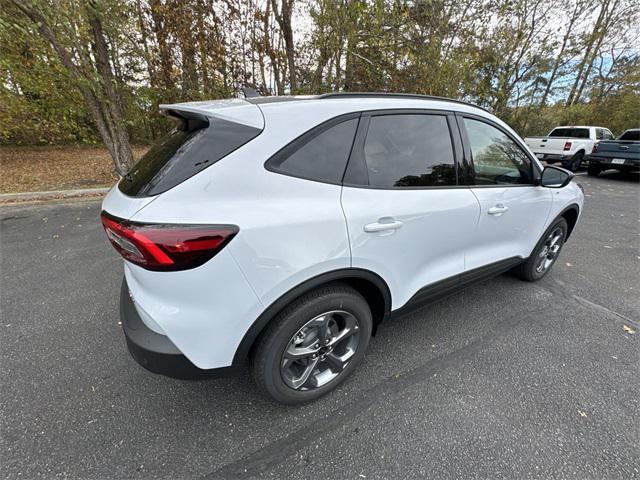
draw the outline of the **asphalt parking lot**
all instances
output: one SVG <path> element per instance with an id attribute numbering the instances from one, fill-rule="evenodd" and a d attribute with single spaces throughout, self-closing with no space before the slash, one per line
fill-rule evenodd
<path id="1" fill-rule="evenodd" d="M 259 397 L 247 376 L 203 382 L 178 381 L 147 373 L 128 356 L 118 321 L 118 297 L 122 272 L 121 260 L 107 243 L 98 221 L 99 203 L 65 203 L 1 208 L 1 408 L 0 471 L 3 478 L 321 478 L 325 479 L 440 478 L 640 478 L 640 185 L 637 177 L 610 173 L 599 178 L 579 177 L 587 195 L 583 216 L 551 274 L 536 284 L 523 283 L 507 273 L 412 314 L 383 324 L 356 374 L 334 393 L 303 408 L 282 407 Z"/>

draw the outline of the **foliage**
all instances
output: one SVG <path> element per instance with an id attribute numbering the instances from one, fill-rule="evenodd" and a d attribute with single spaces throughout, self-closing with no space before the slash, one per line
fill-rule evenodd
<path id="1" fill-rule="evenodd" d="M 338 90 L 414 92 L 466 99 L 487 107 L 513 125 L 522 134 L 544 134 L 557 124 L 600 124 L 617 132 L 640 125 L 640 12 L 632 0 L 150 0 L 38 0 L 30 1 L 4 0 L 0 15 L 0 142 L 6 144 L 44 144 L 126 142 L 100 130 L 96 108 L 124 130 L 134 143 L 148 143 L 166 131 L 166 122 L 158 113 L 159 103 L 237 96 L 243 86 L 251 86 L 263 94 L 312 94 Z M 101 68 L 98 48 L 103 41 L 108 69 Z M 43 33 L 42 24 L 48 27 L 59 46 Z M 63 60 L 67 51 L 73 66 Z M 96 98 L 92 107 L 86 98 Z"/>
<path id="2" fill-rule="evenodd" d="M 25 144 L 93 143 L 100 140 L 88 114 L 81 96 L 69 93 L 70 75 L 52 55 L 46 42 L 30 30 L 24 31 L 17 25 L 12 25 L 3 21 L 0 25 L 0 43 L 3 47 L 0 57 L 0 124 L 0 137 L 2 143 Z"/>

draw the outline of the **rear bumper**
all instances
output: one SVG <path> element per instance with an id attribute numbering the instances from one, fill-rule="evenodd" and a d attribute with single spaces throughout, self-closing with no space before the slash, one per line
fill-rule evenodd
<path id="1" fill-rule="evenodd" d="M 588 164 L 592 166 L 598 166 L 604 169 L 608 168 L 623 169 L 633 170 L 640 169 L 640 159 L 624 159 L 624 163 L 613 163 L 614 158 L 610 157 L 590 156 L 588 160 Z"/>
<path id="2" fill-rule="evenodd" d="M 567 163 L 573 158 L 573 155 L 551 154 L 538 154 L 537 152 L 536 156 L 539 160 L 544 161 L 548 163 L 554 163 L 558 162 Z"/>
<path id="3" fill-rule="evenodd" d="M 120 315 L 128 349 L 134 360 L 146 369 L 152 372 L 174 378 L 194 380 L 233 375 L 239 370 L 235 367 L 230 367 L 211 369 L 200 369 L 181 353 L 179 349 L 165 336 L 154 332 L 145 325 L 139 315 L 130 294 L 126 279 L 124 279 L 121 287 L 120 304 Z"/>

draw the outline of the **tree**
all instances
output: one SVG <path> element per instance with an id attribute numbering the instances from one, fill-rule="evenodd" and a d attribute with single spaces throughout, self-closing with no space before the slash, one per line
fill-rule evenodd
<path id="1" fill-rule="evenodd" d="M 92 118 L 100 134 L 114 161 L 117 172 L 121 175 L 125 174 L 133 164 L 133 157 L 128 134 L 124 126 L 121 102 L 110 61 L 110 54 L 103 26 L 104 5 L 96 1 L 88 2 L 82 7 L 75 5 L 69 5 L 81 14 L 76 20 L 77 34 L 69 37 L 69 30 L 66 31 L 68 44 L 63 43 L 61 32 L 56 31 L 54 25 L 47 20 L 57 13 L 47 9 L 46 5 L 40 5 L 30 2 L 23 3 L 16 0 L 10 0 L 13 7 L 31 21 L 40 33 L 50 44 L 62 64 L 69 72 L 85 101 Z M 89 43 L 88 49 L 85 42 Z"/>
<path id="2" fill-rule="evenodd" d="M 544 133 L 552 123 L 602 123 L 612 128 L 637 126 L 634 95 L 638 95 L 640 56 L 638 48 L 640 12 L 631 0 L 309 0 L 95 0 L 4 0 L 0 15 L 0 143 L 94 142 L 102 137 L 121 173 L 130 165 L 129 137 L 134 143 L 149 143 L 165 132 L 169 122 L 158 112 L 158 104 L 239 96 L 242 87 L 251 86 L 263 94 L 314 94 L 332 91 L 387 91 L 429 94 L 468 100 L 492 110 L 523 133 Z"/>
<path id="3" fill-rule="evenodd" d="M 282 32 L 285 44 L 286 54 L 288 65 L 290 89 L 292 93 L 297 91 L 297 83 L 295 61 L 295 49 L 292 25 L 292 16 L 294 4 L 294 0 L 281 0 L 278 6 L 278 0 L 271 0 L 271 6 L 277 22 Z"/>
<path id="4" fill-rule="evenodd" d="M 579 19 L 593 11 L 593 7 L 589 6 L 589 0 L 576 0 L 569 16 L 564 26 L 565 30 L 559 50 L 557 51 L 549 77 L 546 81 L 546 86 L 542 97 L 540 101 L 540 106 L 545 106 L 546 104 L 559 71 L 567 62 L 565 52 L 571 47 L 570 42 L 574 39 L 575 33 L 574 29 Z"/>

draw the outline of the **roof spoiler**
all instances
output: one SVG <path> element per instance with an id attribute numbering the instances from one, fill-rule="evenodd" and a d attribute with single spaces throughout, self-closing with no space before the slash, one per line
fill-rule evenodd
<path id="1" fill-rule="evenodd" d="M 260 97 L 261 95 L 253 88 L 245 86 L 246 87 L 241 88 L 241 90 L 244 96 L 244 98 L 251 98 Z"/>
<path id="2" fill-rule="evenodd" d="M 207 116 L 203 114 L 189 111 L 174 109 L 163 109 L 161 105 L 161 113 L 181 121 L 181 130 L 184 131 L 189 132 L 209 127 L 209 120 Z"/>
<path id="3" fill-rule="evenodd" d="M 187 121 L 189 127 L 197 128 L 201 128 L 214 123 L 216 119 L 226 120 L 230 122 L 237 123 L 262 130 L 264 127 L 264 119 L 260 108 L 244 99 L 236 98 L 231 99 L 224 99 L 178 103 L 172 104 L 160 104 L 159 109 L 167 115 L 173 116 Z"/>

